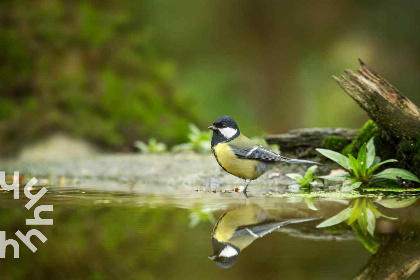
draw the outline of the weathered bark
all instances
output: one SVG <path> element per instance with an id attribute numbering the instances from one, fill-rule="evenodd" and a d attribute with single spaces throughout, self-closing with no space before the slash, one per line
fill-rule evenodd
<path id="1" fill-rule="evenodd" d="M 332 136 L 339 137 L 349 144 L 358 134 L 357 130 L 341 128 L 308 128 L 304 129 L 291 130 L 287 133 L 278 135 L 267 135 L 265 138 L 268 144 L 276 144 L 280 147 L 282 154 L 288 155 L 290 154 L 297 157 L 313 157 L 317 156 L 315 149 L 322 147 L 325 139 Z"/>
<path id="2" fill-rule="evenodd" d="M 381 129 L 389 133 L 390 135 L 398 138 L 415 139 L 420 136 L 420 111 L 418 107 L 389 83 L 375 72 L 368 67 L 364 62 L 359 59 L 361 67 L 356 74 L 349 70 L 344 70 L 348 77 L 342 76 L 342 78 L 333 77 L 344 91 L 354 99 L 358 103 L 360 107 L 368 113 L 372 120 L 376 122 Z"/>
<path id="3" fill-rule="evenodd" d="M 366 265 L 354 279 L 363 280 L 370 279 L 368 280 L 382 279 L 395 280 L 406 279 L 420 267 L 420 233 L 417 231 L 410 231 L 405 233 L 397 233 L 390 236 L 384 236 L 380 247 L 377 253 L 371 257 Z"/>

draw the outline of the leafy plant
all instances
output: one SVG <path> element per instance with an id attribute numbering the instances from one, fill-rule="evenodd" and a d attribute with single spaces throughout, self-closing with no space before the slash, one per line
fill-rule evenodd
<path id="1" fill-rule="evenodd" d="M 360 228 L 364 234 L 368 233 L 374 236 L 374 232 L 377 218 L 382 217 L 393 220 L 398 219 L 396 218 L 390 217 L 383 214 L 377 210 L 373 204 L 371 199 L 365 198 L 358 198 L 351 202 L 350 206 L 340 212 L 336 215 L 326 220 L 317 226 L 319 228 L 327 227 L 335 225 L 345 221 L 350 225 L 357 221 Z"/>
<path id="2" fill-rule="evenodd" d="M 318 178 L 314 176 L 314 173 L 318 166 L 314 165 L 314 166 L 309 167 L 307 171 L 304 176 L 301 175 L 297 173 L 290 173 L 285 175 L 290 178 L 299 182 L 302 187 L 308 187 L 315 184 L 317 182 L 313 181 Z"/>
<path id="3" fill-rule="evenodd" d="M 348 171 L 338 175 L 320 176 L 319 178 L 332 181 L 344 181 L 342 189 L 343 191 L 347 191 L 355 189 L 359 187 L 363 184 L 367 184 L 372 183 L 378 180 L 396 180 L 401 179 L 414 181 L 420 183 L 420 179 L 412 173 L 406 170 L 398 168 L 389 168 L 379 173 L 375 174 L 375 171 L 381 166 L 387 163 L 396 162 L 398 161 L 395 159 L 391 159 L 381 162 L 379 157 L 376 157 L 375 148 L 373 138 L 371 138 L 368 143 L 364 143 L 359 151 L 357 159 L 350 154 L 347 157 L 339 153 L 325 149 L 317 149 L 318 152 L 337 163 Z"/>
<path id="4" fill-rule="evenodd" d="M 198 152 L 201 153 L 209 153 L 211 150 L 210 146 L 211 136 L 211 131 L 201 131 L 198 127 L 193 124 L 189 124 L 189 127 L 190 131 L 188 135 L 189 142 L 174 146 L 172 149 L 173 152 L 192 151 Z"/>
<path id="5" fill-rule="evenodd" d="M 134 146 L 139 149 L 142 153 L 162 153 L 167 151 L 167 147 L 166 144 L 158 142 L 157 141 L 156 139 L 152 138 L 150 138 L 147 144 L 141 141 L 136 141 L 134 142 Z"/>

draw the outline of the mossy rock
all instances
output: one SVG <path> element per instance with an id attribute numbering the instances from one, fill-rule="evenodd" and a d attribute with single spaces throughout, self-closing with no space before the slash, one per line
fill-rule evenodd
<path id="1" fill-rule="evenodd" d="M 356 157 L 357 157 L 358 152 L 364 143 L 369 141 L 372 137 L 379 136 L 380 136 L 380 131 L 377 125 L 374 121 L 370 120 L 368 120 L 361 129 L 359 135 L 347 146 L 342 150 L 342 154 L 348 156 L 346 155 L 350 154 Z"/>
<path id="2" fill-rule="evenodd" d="M 324 138 L 322 144 L 323 148 L 333 150 L 338 152 L 339 151 L 343 150 L 348 144 L 348 140 L 345 139 L 345 138 L 337 136 L 329 136 Z"/>

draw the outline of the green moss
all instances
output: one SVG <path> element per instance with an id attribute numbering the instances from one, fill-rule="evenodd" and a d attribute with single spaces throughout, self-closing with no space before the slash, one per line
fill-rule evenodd
<path id="1" fill-rule="evenodd" d="M 363 191 L 370 192 L 377 192 L 394 193 L 420 193 L 420 188 L 392 188 L 374 187 L 366 187 L 361 189 L 363 189 Z"/>
<path id="2" fill-rule="evenodd" d="M 337 152 L 342 150 L 348 145 L 348 141 L 345 138 L 337 136 L 329 136 L 324 138 L 322 144 L 323 148 L 332 150 L 337 151 Z"/>
<path id="3" fill-rule="evenodd" d="M 404 140 L 399 143 L 396 147 L 396 151 L 397 157 L 401 161 L 403 165 L 402 166 L 411 171 L 417 175 L 420 176 L 420 136 L 418 139 L 410 140 Z"/>
<path id="4" fill-rule="evenodd" d="M 417 139 L 404 139 L 393 137 L 385 131 L 380 130 L 374 121 L 370 120 L 361 128 L 359 135 L 347 146 L 342 150 L 342 154 L 346 155 L 351 154 L 356 157 L 361 146 L 371 138 L 375 136 L 375 144 L 377 155 L 383 160 L 394 158 L 399 160 L 397 167 L 406 169 L 412 172 L 418 176 L 420 176 L 420 137 Z"/>
<path id="5" fill-rule="evenodd" d="M 372 137 L 381 135 L 380 134 L 380 132 L 375 122 L 371 120 L 368 120 L 361 129 L 359 135 L 347 146 L 342 150 L 342 154 L 346 155 L 350 154 L 356 157 L 357 157 L 358 152 L 361 147 L 364 143 L 369 141 Z M 375 143 L 376 145 L 376 140 Z"/>
<path id="6" fill-rule="evenodd" d="M 325 231 L 331 234 L 340 234 L 348 230 L 349 229 L 349 225 L 348 227 L 347 223 L 340 223 L 338 224 L 324 228 Z"/>

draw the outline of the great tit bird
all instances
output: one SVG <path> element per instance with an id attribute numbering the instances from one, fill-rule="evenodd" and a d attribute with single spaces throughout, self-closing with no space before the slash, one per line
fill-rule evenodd
<path id="1" fill-rule="evenodd" d="M 212 234 L 213 255 L 209 256 L 209 259 L 213 260 L 220 268 L 229 268 L 236 262 L 241 252 L 254 241 L 259 238 L 263 237 L 268 234 L 285 225 L 305 222 L 315 220 L 320 218 L 310 218 L 298 219 L 282 220 L 269 214 L 266 210 L 255 204 L 241 206 L 225 212 L 219 219 L 214 228 Z"/>
<path id="2" fill-rule="evenodd" d="M 320 164 L 312 161 L 286 158 L 268 149 L 256 144 L 241 133 L 236 122 L 228 116 L 221 116 L 208 128 L 213 130 L 213 134 L 211 144 L 212 151 L 219 165 L 227 172 L 240 178 L 245 179 L 245 185 L 242 191 L 246 197 L 246 190 L 251 180 L 255 180 L 267 171 L 272 166 L 280 162 L 297 163 Z"/>

